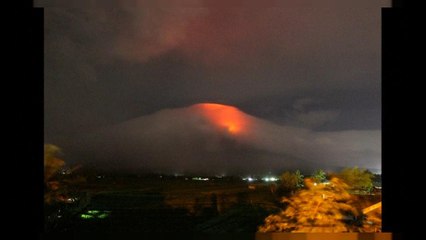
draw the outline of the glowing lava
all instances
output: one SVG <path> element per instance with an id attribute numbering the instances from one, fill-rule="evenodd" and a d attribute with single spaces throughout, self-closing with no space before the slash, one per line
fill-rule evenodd
<path id="1" fill-rule="evenodd" d="M 203 115 L 207 117 L 207 119 L 211 121 L 214 125 L 220 128 L 225 129 L 232 134 L 236 134 L 241 133 L 247 130 L 249 120 L 244 115 L 239 109 L 234 107 L 220 104 L 208 103 L 196 104 L 195 107 L 201 111 Z"/>

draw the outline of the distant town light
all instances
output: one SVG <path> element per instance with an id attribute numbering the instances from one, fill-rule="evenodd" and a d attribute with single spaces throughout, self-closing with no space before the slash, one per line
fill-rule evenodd
<path id="1" fill-rule="evenodd" d="M 203 181 L 208 181 L 209 179 L 209 178 L 195 177 L 193 178 L 192 179 L 192 180 Z"/>
<path id="2" fill-rule="evenodd" d="M 278 178 L 274 177 L 265 177 L 261 179 L 264 181 L 269 182 L 273 182 L 278 181 Z"/>
<path id="3" fill-rule="evenodd" d="M 243 181 L 249 181 L 250 182 L 255 181 L 258 179 L 251 177 L 245 177 L 247 178 L 242 178 Z"/>

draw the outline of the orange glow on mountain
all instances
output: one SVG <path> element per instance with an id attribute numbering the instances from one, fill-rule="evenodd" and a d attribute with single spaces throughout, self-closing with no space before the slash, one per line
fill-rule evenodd
<path id="1" fill-rule="evenodd" d="M 197 109 L 200 109 L 203 115 L 209 119 L 214 125 L 220 128 L 225 129 L 232 134 L 238 134 L 243 132 L 247 130 L 249 120 L 247 118 L 238 108 L 226 105 L 211 103 L 196 104 Z"/>

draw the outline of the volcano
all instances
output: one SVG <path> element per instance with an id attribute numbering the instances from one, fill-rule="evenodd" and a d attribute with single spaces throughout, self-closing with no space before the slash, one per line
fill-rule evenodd
<path id="1" fill-rule="evenodd" d="M 148 170 L 175 173 L 244 174 L 248 173 L 257 174 L 298 169 L 309 171 L 319 168 L 329 170 L 345 167 L 357 166 L 373 169 L 380 168 L 380 131 L 353 130 L 334 132 L 317 132 L 307 129 L 276 124 L 250 115 L 233 106 L 214 103 L 200 103 L 188 107 L 162 110 L 153 114 L 140 117 L 100 130 L 85 137 L 78 142 L 79 157 L 92 161 L 98 167 L 121 169 L 132 171 Z"/>

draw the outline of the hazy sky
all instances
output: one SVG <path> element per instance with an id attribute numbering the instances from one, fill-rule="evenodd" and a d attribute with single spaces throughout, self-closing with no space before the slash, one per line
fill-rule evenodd
<path id="1" fill-rule="evenodd" d="M 215 102 L 234 106 L 248 114 L 276 126 L 302 129 L 318 136 L 322 134 L 343 135 L 355 145 L 359 140 L 357 133 L 374 140 L 366 154 L 352 158 L 349 164 L 358 165 L 373 161 L 369 166 L 379 167 L 377 155 L 380 151 L 381 106 L 381 65 L 381 7 L 388 7 L 391 1 L 357 0 L 246 1 L 156 0 L 78 1 L 36 1 L 36 6 L 45 7 L 45 141 L 67 147 L 64 152 L 73 152 L 72 146 L 87 134 L 100 128 L 107 129 L 138 117 L 152 118 L 152 114 L 163 109 L 180 108 L 203 102 Z M 265 146 L 261 151 L 277 155 L 277 160 L 283 154 Z M 259 159 L 261 152 L 244 158 Z M 280 138 L 295 138 L 288 133 Z M 245 150 L 243 154 L 250 155 L 250 150 Z M 375 159 L 370 158 L 372 150 Z"/>

